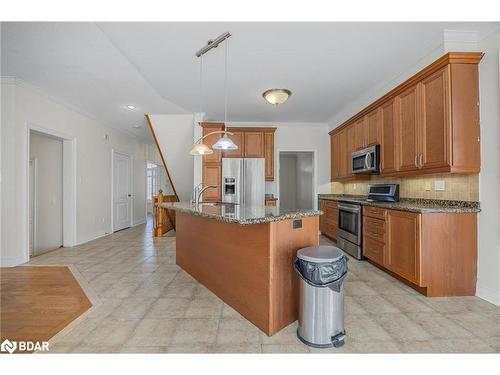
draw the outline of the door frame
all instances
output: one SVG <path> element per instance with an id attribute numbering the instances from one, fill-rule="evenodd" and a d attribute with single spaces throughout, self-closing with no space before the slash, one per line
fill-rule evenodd
<path id="1" fill-rule="evenodd" d="M 277 159 L 276 163 L 277 167 L 277 182 L 278 204 L 279 206 L 280 182 L 280 152 L 308 152 L 312 153 L 313 157 L 313 170 L 312 185 L 313 183 L 312 189 L 313 193 L 312 200 L 312 205 L 313 209 L 318 209 L 317 188 L 317 180 L 318 160 L 317 156 L 318 152 L 317 149 L 309 149 L 307 148 L 303 149 L 295 147 L 289 148 L 277 148 Z"/>
<path id="2" fill-rule="evenodd" d="M 129 201 L 130 207 L 130 223 L 129 227 L 133 227 L 133 207 L 134 203 L 133 180 L 133 158 L 131 154 L 112 148 L 111 151 L 111 199 L 110 232 L 111 234 L 115 232 L 114 227 L 114 166 L 114 159 L 115 153 L 123 155 L 128 157 L 130 161 L 129 172 L 130 179 L 129 180 L 130 202 Z"/>
<path id="3" fill-rule="evenodd" d="M 31 189 L 33 186 L 33 206 L 31 214 L 32 214 L 32 231 L 29 232 L 30 241 L 32 242 L 32 248 L 33 256 L 35 250 L 37 230 L 37 222 L 36 218 L 37 208 L 36 210 L 37 202 L 37 180 L 38 176 L 37 167 L 38 160 L 35 156 L 35 158 L 29 159 L 28 169 L 30 164 L 32 164 L 33 172 L 33 181 L 30 181 L 30 174 L 28 180 L 28 194 L 30 194 Z M 30 207 L 28 207 L 28 221 L 30 214 Z M 32 256 L 31 251 L 28 256 Z M 28 244 L 28 250 L 29 248 L 29 242 Z"/>
<path id="4" fill-rule="evenodd" d="M 23 214 L 25 218 L 26 227 L 26 240 L 25 251 L 26 261 L 30 259 L 29 248 L 29 239 L 30 235 L 29 224 L 29 174 L 30 152 L 31 148 L 30 141 L 30 135 L 32 131 L 54 138 L 61 140 L 63 145 L 63 153 L 62 157 L 63 167 L 63 227 L 63 247 L 73 247 L 76 243 L 76 146 L 76 138 L 61 132 L 35 124 L 30 122 L 26 122 L 26 141 L 27 143 L 25 165 L 26 180 L 25 187 L 25 208 Z"/>

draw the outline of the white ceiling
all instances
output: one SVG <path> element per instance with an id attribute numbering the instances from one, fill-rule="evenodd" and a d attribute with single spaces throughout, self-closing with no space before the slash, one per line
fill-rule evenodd
<path id="1" fill-rule="evenodd" d="M 57 97 L 110 124 L 139 134 L 146 129 L 132 129 L 133 124 L 142 123 L 144 113 L 185 113 L 199 110 L 199 60 L 193 54 L 209 40 L 228 30 L 233 35 L 229 40 L 229 95 L 228 121 L 324 122 L 370 88 L 396 76 L 442 44 L 444 29 L 478 31 L 480 38 L 499 28 L 497 23 L 212 23 L 16 23 L 2 24 L 2 75 L 17 76 Z M 203 110 L 209 120 L 221 120 L 224 115 L 224 49 L 223 44 L 204 56 Z M 261 97 L 263 91 L 272 87 L 289 88 L 293 93 L 289 101 L 278 107 L 269 106 Z M 135 111 L 129 111 L 123 107 L 131 102 L 139 108 Z"/>

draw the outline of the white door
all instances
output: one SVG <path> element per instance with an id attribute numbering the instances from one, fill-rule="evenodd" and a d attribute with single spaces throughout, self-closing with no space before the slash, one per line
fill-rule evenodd
<path id="1" fill-rule="evenodd" d="M 116 231 L 130 227 L 131 221 L 131 181 L 130 170 L 131 162 L 129 156 L 115 152 L 113 160 L 113 226 L 113 230 Z"/>
<path id="2" fill-rule="evenodd" d="M 36 163 L 34 159 L 29 161 L 29 229 L 30 233 L 29 244 L 29 255 L 34 256 L 35 236 L 35 196 L 36 192 L 35 189 L 36 183 L 35 179 L 36 175 Z"/>

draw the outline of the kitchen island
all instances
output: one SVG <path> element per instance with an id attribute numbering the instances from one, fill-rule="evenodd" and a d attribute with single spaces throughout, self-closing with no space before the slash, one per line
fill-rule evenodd
<path id="1" fill-rule="evenodd" d="M 316 210 L 290 210 L 267 206 L 255 207 L 210 203 L 195 205 L 189 203 L 179 202 L 177 203 L 164 203 L 160 206 L 176 211 L 176 263 L 183 269 L 268 335 L 272 335 L 296 320 L 298 316 L 298 280 L 292 268 L 293 259 L 298 249 L 309 246 L 318 245 L 319 217 L 323 212 Z"/>

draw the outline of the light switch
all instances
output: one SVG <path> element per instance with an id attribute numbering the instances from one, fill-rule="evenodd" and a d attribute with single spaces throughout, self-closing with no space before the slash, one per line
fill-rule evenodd
<path id="1" fill-rule="evenodd" d="M 445 189 L 445 184 L 444 180 L 435 180 L 434 183 L 434 187 L 435 191 L 444 191 Z"/>
<path id="2" fill-rule="evenodd" d="M 425 183 L 425 190 L 427 191 L 431 191 L 431 183 L 432 182 L 428 181 L 426 182 Z"/>

